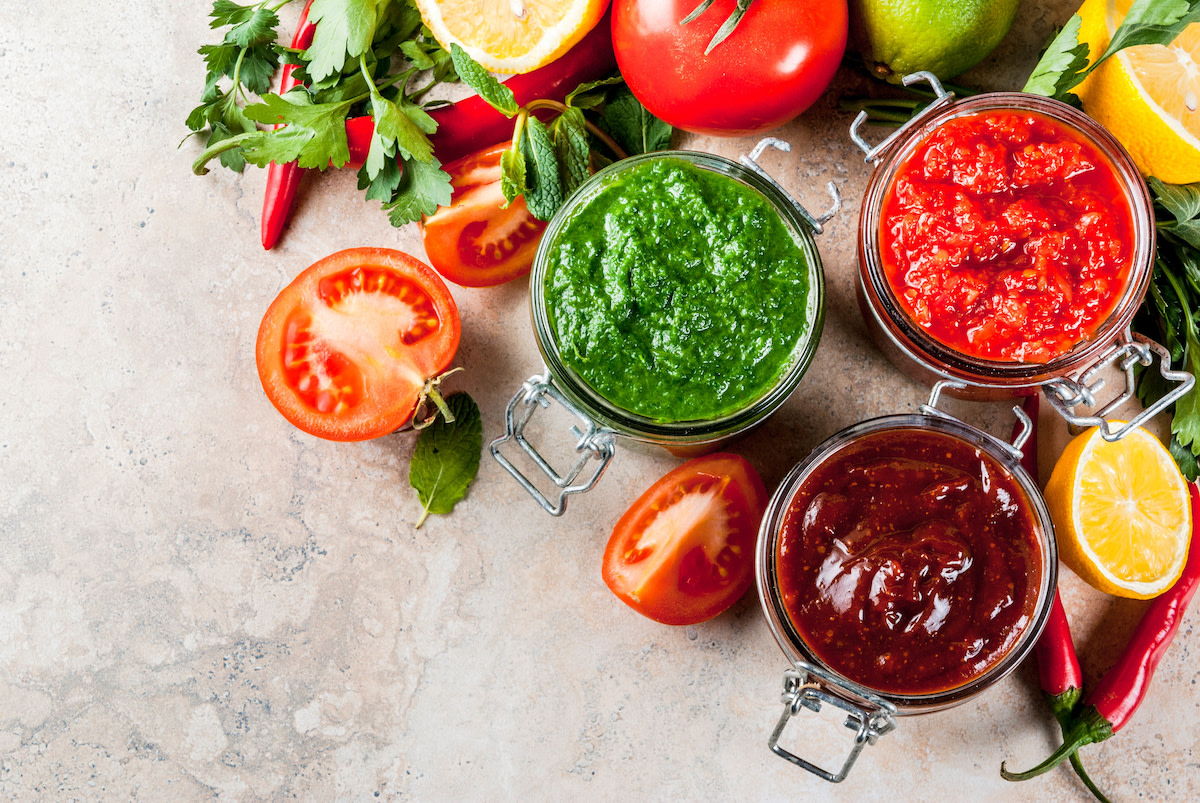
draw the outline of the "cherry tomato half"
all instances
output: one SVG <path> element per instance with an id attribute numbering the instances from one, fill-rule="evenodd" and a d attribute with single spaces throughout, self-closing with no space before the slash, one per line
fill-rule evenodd
<path id="1" fill-rule="evenodd" d="M 673 126 L 692 132 L 720 136 L 740 136 L 764 132 L 782 125 L 806 110 L 824 91 L 837 70 L 846 47 L 848 24 L 847 0 L 754 0 L 732 32 L 706 56 L 704 49 L 737 5 L 736 0 L 717 0 L 698 17 L 685 24 L 680 23 L 698 4 L 697 0 L 614 0 L 612 22 L 614 47 L 620 71 L 632 92 L 651 113 Z"/>
<path id="2" fill-rule="evenodd" d="M 519 197 L 506 207 L 501 187 L 500 155 L 511 147 L 511 143 L 504 142 L 442 166 L 450 174 L 453 191 L 451 207 L 440 207 L 436 213 L 423 219 L 421 226 L 427 255 L 432 266 L 446 279 L 464 286 L 477 287 L 497 285 L 526 274 L 530 271 L 546 222 L 534 218 L 528 211 L 523 197 Z"/>
<path id="3" fill-rule="evenodd" d="M 735 603 L 752 584 L 755 541 L 768 499 L 764 485 L 754 468 L 742 457 L 722 452 L 693 459 L 662 477 L 633 503 L 617 524 L 605 550 L 602 573 L 605 583 L 619 598 L 641 614 L 661 623 L 672 625 L 696 624 L 714 617 Z"/>
<path id="4" fill-rule="evenodd" d="M 426 379 L 442 374 L 455 355 L 461 335 L 458 310 L 444 283 L 429 267 L 403 252 L 379 248 L 352 248 L 325 257 L 304 270 L 269 306 L 259 330 L 255 352 L 260 380 L 270 401 L 288 421 L 309 434 L 336 441 L 363 440 L 385 435 L 410 422 Z"/>

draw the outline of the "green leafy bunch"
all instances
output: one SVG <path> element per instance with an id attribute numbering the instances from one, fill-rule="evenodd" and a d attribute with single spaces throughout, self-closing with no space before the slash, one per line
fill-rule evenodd
<path id="1" fill-rule="evenodd" d="M 421 99 L 438 83 L 457 80 L 452 60 L 434 39 L 410 0 L 313 0 L 307 18 L 316 25 L 311 46 L 302 52 L 277 45 L 277 9 L 284 3 L 241 6 L 228 0 L 215 0 L 212 27 L 231 26 L 220 45 L 201 47 L 209 69 L 203 101 L 186 120 L 193 132 L 209 131 L 206 147 L 194 166 L 200 175 L 214 156 L 226 166 L 239 171 L 246 162 L 262 167 L 272 162 L 322 170 L 345 165 L 350 159 L 345 126 L 347 117 L 370 113 L 375 125 L 366 161 L 359 173 L 359 185 L 368 200 L 380 200 L 395 226 L 413 221 L 450 202 L 450 182 L 434 156 L 430 136 L 437 128 Z M 302 84 L 282 94 L 270 92 L 270 77 L 281 60 L 297 66 L 294 75 Z"/>
<path id="2" fill-rule="evenodd" d="M 368 200 L 380 200 L 393 225 L 400 226 L 431 214 L 451 201 L 450 178 L 436 158 L 430 137 L 438 127 L 428 111 L 441 102 L 423 100 L 438 84 L 463 80 L 497 109 L 515 119 L 513 145 L 503 160 L 503 188 L 508 201 L 523 194 L 533 215 L 547 220 L 594 166 L 609 159 L 668 147 L 672 129 L 647 113 L 618 77 L 580 87 L 563 103 L 541 99 L 519 108 L 511 91 L 455 45 L 453 55 L 439 46 L 410 0 L 312 0 L 307 19 L 315 25 L 311 47 L 301 51 L 277 44 L 278 9 L 290 0 L 243 5 L 227 0 L 214 0 L 212 28 L 227 28 L 222 43 L 200 48 L 209 69 L 201 104 L 188 116 L 187 125 L 196 134 L 207 134 L 206 147 L 193 166 L 202 176 L 213 158 L 240 172 L 246 163 L 261 166 L 294 162 L 303 168 L 342 167 L 350 158 L 345 126 L 348 117 L 370 114 L 374 128 L 369 151 L 358 178 Z M 280 63 L 293 64 L 299 85 L 281 94 L 270 91 L 271 78 Z"/>
<path id="3" fill-rule="evenodd" d="M 1148 184 L 1154 197 L 1157 231 L 1157 244 L 1155 264 L 1146 300 L 1139 309 L 1134 321 L 1134 328 L 1164 345 L 1170 351 L 1172 367 L 1200 376 L 1200 184 L 1169 185 L 1150 177 Z M 1200 473 L 1200 392 L 1194 387 L 1175 403 L 1172 416 L 1170 451 L 1186 477 L 1194 482 Z M 1148 405 L 1163 397 L 1171 388 L 1158 370 L 1146 369 L 1139 374 L 1137 393 L 1143 404 Z"/>

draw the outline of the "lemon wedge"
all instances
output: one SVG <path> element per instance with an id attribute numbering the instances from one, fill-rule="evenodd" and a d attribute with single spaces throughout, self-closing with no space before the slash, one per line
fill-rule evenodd
<path id="1" fill-rule="evenodd" d="M 1191 512 L 1187 483 L 1162 442 L 1139 427 L 1113 444 L 1103 440 L 1097 427 L 1072 439 L 1057 461 L 1045 490 L 1045 497 L 1055 528 L 1060 558 L 1080 577 L 1095 588 L 1117 596 L 1144 599 L 1156 596 L 1169 588 L 1181 574 L 1186 559 L 1191 531 Z"/>
<path id="2" fill-rule="evenodd" d="M 1111 131 L 1126 148 L 1142 173 L 1172 184 L 1200 182 L 1200 23 L 1192 23 L 1169 45 L 1142 45 L 1123 49 L 1105 61 L 1075 90 L 1087 113 Z M 1090 56 L 1095 59 L 1102 53 L 1131 5 L 1132 0 L 1087 0 L 1079 10 L 1082 21 L 1079 39 L 1088 43 Z"/>
<path id="3" fill-rule="evenodd" d="M 417 5 L 424 21 L 440 44 L 447 49 L 455 42 L 488 71 L 501 73 L 524 73 L 549 63 L 563 54 L 595 26 L 607 8 L 609 0 L 417 0 Z"/>

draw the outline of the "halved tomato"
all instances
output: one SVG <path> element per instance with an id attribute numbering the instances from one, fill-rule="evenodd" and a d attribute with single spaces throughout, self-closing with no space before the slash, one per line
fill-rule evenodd
<path id="1" fill-rule="evenodd" d="M 529 214 L 523 197 L 519 197 L 507 206 L 501 187 L 500 155 L 511 147 L 511 142 L 504 142 L 442 166 L 450 175 L 453 189 L 452 204 L 421 220 L 421 226 L 427 255 L 431 265 L 445 278 L 462 286 L 477 287 L 497 285 L 529 273 L 546 223 Z"/>
<path id="2" fill-rule="evenodd" d="M 617 523 L 605 551 L 602 575 L 606 584 L 622 600 L 638 612 L 658 622 L 671 625 L 695 624 L 713 618 L 736 602 L 752 584 L 755 541 L 767 502 L 766 490 L 757 472 L 745 459 L 733 454 L 718 453 L 693 459 L 666 474 L 637 499 Z"/>
<path id="3" fill-rule="evenodd" d="M 461 327 L 457 308 L 444 283 L 425 263 L 396 250 L 364 247 L 345 250 L 321 259 L 302 272 L 269 306 L 259 330 L 256 348 L 258 372 L 267 397 L 286 419 L 309 434 L 336 441 L 364 440 L 387 434 L 410 422 L 426 381 L 441 374 L 453 359 L 459 343 Z"/>

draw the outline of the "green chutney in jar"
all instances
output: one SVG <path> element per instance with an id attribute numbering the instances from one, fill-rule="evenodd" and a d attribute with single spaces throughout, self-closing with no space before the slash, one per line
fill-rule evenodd
<path id="1" fill-rule="evenodd" d="M 793 365 L 800 341 L 808 338 L 818 314 L 813 303 L 809 259 L 780 214 L 760 192 L 736 180 L 676 157 L 645 161 L 619 173 L 574 209 L 551 243 L 545 283 L 546 310 L 563 363 L 599 395 L 621 409 L 660 422 L 708 421 L 741 411 L 770 392 Z"/>

